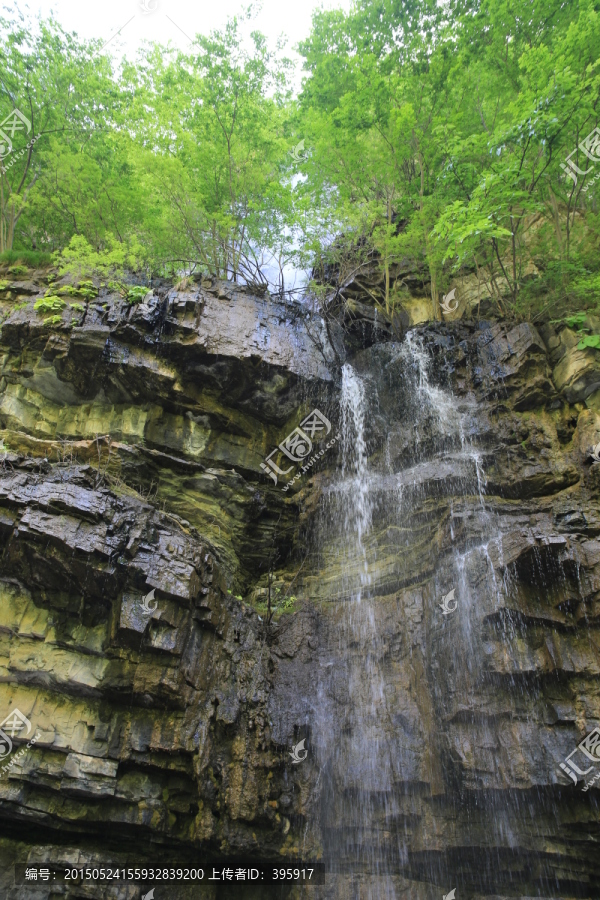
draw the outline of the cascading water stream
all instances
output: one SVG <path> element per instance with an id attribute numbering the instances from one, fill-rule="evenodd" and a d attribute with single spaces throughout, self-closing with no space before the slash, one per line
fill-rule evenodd
<path id="1" fill-rule="evenodd" d="M 405 895 L 404 879 L 414 846 L 435 842 L 438 826 L 434 799 L 445 794 L 444 775 L 436 759 L 445 753 L 472 754 L 468 721 L 480 715 L 478 761 L 470 776 L 484 787 L 495 782 L 494 731 L 469 699 L 488 690 L 480 640 L 484 619 L 496 616 L 511 588 L 509 575 L 497 579 L 496 569 L 501 567 L 502 539 L 499 521 L 485 503 L 482 454 L 474 443 L 478 430 L 475 404 L 429 382 L 430 359 L 420 340 L 409 334 L 402 345 L 388 345 L 365 377 L 348 364 L 343 367 L 341 399 L 342 462 L 337 480 L 329 487 L 317 539 L 324 573 L 336 572 L 334 587 L 329 586 L 329 646 L 336 646 L 335 661 L 321 661 L 311 723 L 312 741 L 320 767 L 318 831 L 329 871 L 349 878 L 337 896 L 390 900 Z M 510 813 L 489 798 L 475 806 L 449 793 L 448 803 L 473 836 L 484 826 L 491 845 L 509 850 L 513 843 L 513 824 L 521 815 L 518 798 Z M 423 880 L 453 888 L 440 861 L 419 871 Z M 455 722 L 452 747 L 444 745 L 441 722 Z M 375 454 L 369 440 L 377 420 L 383 451 Z M 509 618 L 501 636 L 508 644 L 516 638 Z M 419 794 L 408 788 L 418 782 Z"/>
<path id="2" fill-rule="evenodd" d="M 320 686 L 320 698 L 336 694 L 342 684 L 348 698 L 341 733 L 337 735 L 328 728 L 327 716 L 321 716 L 316 728 L 321 758 L 328 759 L 323 802 L 326 853 L 331 860 L 337 859 L 343 872 L 345 860 L 353 859 L 357 867 L 379 876 L 386 874 L 386 868 L 377 851 L 379 843 L 377 832 L 387 813 L 387 801 L 392 789 L 393 778 L 390 748 L 381 720 L 385 713 L 385 686 L 381 670 L 381 647 L 377 637 L 376 604 L 370 592 L 373 549 L 366 546 L 371 527 L 372 513 L 372 494 L 369 476 L 365 428 L 367 417 L 367 396 L 363 382 L 349 364 L 343 367 L 341 403 L 342 457 L 341 479 L 335 488 L 333 505 L 343 525 L 344 542 L 340 549 L 342 574 L 339 595 L 338 639 L 346 665 L 345 673 L 336 672 L 333 680 L 326 675 Z M 371 896 L 394 898 L 395 893 L 378 879 L 377 892 Z M 344 820 L 344 828 L 331 827 L 331 809 Z"/>

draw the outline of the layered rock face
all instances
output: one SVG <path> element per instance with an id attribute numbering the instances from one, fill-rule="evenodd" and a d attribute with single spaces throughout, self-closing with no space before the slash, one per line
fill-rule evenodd
<path id="1" fill-rule="evenodd" d="M 315 897 L 439 897 L 455 888 L 459 897 L 593 897 L 599 894 L 597 787 L 574 786 L 558 765 L 600 721 L 598 630 L 600 551 L 599 468 L 590 456 L 600 438 L 595 398 L 600 372 L 595 350 L 578 351 L 570 331 L 466 321 L 424 326 L 401 343 L 396 329 L 370 331 L 363 350 L 337 326 L 228 284 L 208 282 L 179 291 L 162 284 L 137 307 L 109 293 L 62 314 L 63 324 L 45 323 L 32 306 L 45 285 L 34 277 L 4 293 L 0 395 L 0 575 L 1 719 L 16 708 L 31 724 L 32 734 L 16 733 L 11 754 L 0 762 L 0 889 L 8 898 L 138 897 L 131 887 L 14 886 L 13 862 L 126 866 L 238 854 L 258 858 L 324 858 L 335 873 Z M 291 459 L 275 483 L 260 463 L 315 407 L 342 437 L 285 493 L 281 487 L 301 470 Z M 340 403 L 349 370 L 363 387 L 363 469 L 352 466 L 357 436 Z M 215 888 L 168 887 L 168 897 L 220 896 Z M 289 750 L 303 738 L 310 753 L 301 764 L 293 763 Z M 453 590 L 456 610 L 445 615 L 439 602 Z M 236 886 L 236 896 L 262 896 L 248 887 Z M 10 764 L 35 733 L 37 742 Z"/>

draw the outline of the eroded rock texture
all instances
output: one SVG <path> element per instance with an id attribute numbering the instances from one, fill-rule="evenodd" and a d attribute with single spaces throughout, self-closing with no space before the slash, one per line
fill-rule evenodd
<path id="1" fill-rule="evenodd" d="M 596 897 L 600 892 L 598 789 L 571 785 L 558 765 L 599 722 L 600 468 L 590 455 L 600 438 L 600 416 L 594 408 L 600 369 L 594 350 L 578 351 L 570 332 L 486 322 L 423 326 L 411 356 L 393 331 L 369 332 L 369 348 L 356 351 L 356 332 L 344 346 L 339 327 L 224 284 L 206 283 L 183 292 L 160 286 L 138 307 L 104 295 L 51 327 L 32 308 L 44 285 L 34 280 L 14 285 L 2 302 L 0 426 L 5 449 L 0 458 L 0 717 L 17 707 L 31 722 L 39 739 L 0 776 L 0 891 L 11 900 L 38 897 L 138 898 L 139 888 L 13 886 L 13 862 L 128 865 L 233 853 L 257 858 L 334 857 L 339 874 L 313 896 L 440 898 L 454 887 L 462 897 Z M 347 351 L 370 396 L 366 427 L 373 519 L 364 543 L 373 601 L 372 630 L 348 637 L 347 610 L 362 560 L 349 558 L 336 494 L 341 478 L 341 445 L 328 452 L 286 495 L 260 469 L 261 460 L 317 405 L 338 429 L 340 365 Z M 380 680 L 381 707 L 360 722 L 382 757 L 385 779 L 351 756 L 357 709 L 368 708 L 367 684 L 356 689 L 356 673 L 367 658 Z M 414 382 L 406 373 L 425 354 L 431 388 L 442 391 L 462 431 L 416 409 Z M 165 897 L 221 896 L 215 888 L 169 887 Z M 288 751 L 303 736 L 310 751 L 305 763 L 292 765 Z M 382 889 L 363 863 L 383 861 L 390 876 Z M 454 585 L 460 607 L 443 617 L 438 602 Z M 267 624 L 268 570 L 276 622 Z"/>

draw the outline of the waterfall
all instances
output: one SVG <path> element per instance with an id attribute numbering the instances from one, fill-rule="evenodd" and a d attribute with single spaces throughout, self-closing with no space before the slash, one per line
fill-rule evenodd
<path id="1" fill-rule="evenodd" d="M 368 478 L 368 463 L 365 437 L 366 393 L 362 382 L 350 365 L 345 364 L 342 371 L 341 412 L 342 444 L 342 481 L 344 494 L 350 497 L 350 502 L 344 502 L 344 530 L 347 535 L 355 535 L 356 550 L 364 565 L 364 586 L 369 582 L 367 559 L 363 542 L 363 537 L 368 531 L 371 521 L 371 511 Z"/>
<path id="2" fill-rule="evenodd" d="M 345 668 L 342 673 L 327 667 L 321 679 L 314 732 L 319 754 L 326 767 L 321 810 L 325 850 L 331 869 L 344 873 L 351 860 L 353 870 L 366 872 L 377 877 L 376 891 L 363 896 L 394 898 L 395 894 L 387 878 L 386 866 L 378 851 L 380 833 L 390 812 L 390 800 L 393 787 L 393 767 L 390 747 L 381 720 L 386 708 L 385 680 L 382 667 L 382 644 L 378 638 L 377 603 L 370 590 L 373 549 L 367 545 L 372 521 L 373 486 L 370 481 L 366 437 L 368 398 L 364 382 L 349 364 L 342 371 L 341 411 L 342 459 L 340 479 L 331 490 L 332 519 L 342 524 L 343 541 L 340 547 L 342 577 L 338 592 L 337 635 Z M 330 701 L 342 689 L 348 698 L 339 732 L 332 731 L 329 719 Z"/>
<path id="3" fill-rule="evenodd" d="M 509 575 L 499 579 L 495 573 L 503 554 L 500 521 L 486 503 L 484 462 L 477 441 L 479 427 L 475 400 L 454 397 L 450 390 L 431 382 L 431 360 L 420 338 L 409 334 L 402 344 L 373 347 L 362 373 L 350 364 L 343 366 L 341 394 L 342 461 L 337 475 L 328 487 L 315 542 L 320 560 L 328 645 L 336 648 L 335 659 L 321 658 L 313 707 L 311 732 L 319 773 L 318 831 L 329 872 L 341 879 L 335 896 L 390 900 L 405 895 L 408 875 L 436 885 L 441 896 L 457 887 L 451 835 L 443 833 L 447 816 L 458 818 L 475 846 L 482 828 L 497 857 L 489 867 L 502 866 L 500 853 L 514 847 L 514 824 L 536 830 L 530 810 L 501 808 L 485 790 L 492 789 L 498 774 L 495 757 L 496 729 L 475 701 L 490 696 L 482 634 L 495 630 L 507 644 L 518 639 L 510 622 L 487 626 L 502 610 L 511 587 Z M 464 758 L 467 777 L 461 793 L 452 787 L 459 760 Z M 442 846 L 435 863 L 420 862 L 417 849 Z M 469 872 L 466 882 L 486 886 L 487 873 L 479 869 Z M 469 722 L 477 720 L 482 747 L 472 747 Z"/>

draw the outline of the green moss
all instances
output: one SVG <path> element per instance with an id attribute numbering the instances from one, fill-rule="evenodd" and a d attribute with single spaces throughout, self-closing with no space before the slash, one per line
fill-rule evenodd
<path id="1" fill-rule="evenodd" d="M 6 320 L 12 313 L 24 308 L 28 305 L 28 301 L 23 301 L 16 305 L 2 316 L 0 316 L 0 324 Z"/>
<path id="2" fill-rule="evenodd" d="M 54 315 L 45 319 L 44 320 L 44 324 L 49 324 L 47 325 L 54 326 L 62 323 L 62 317 L 59 315 Z"/>

